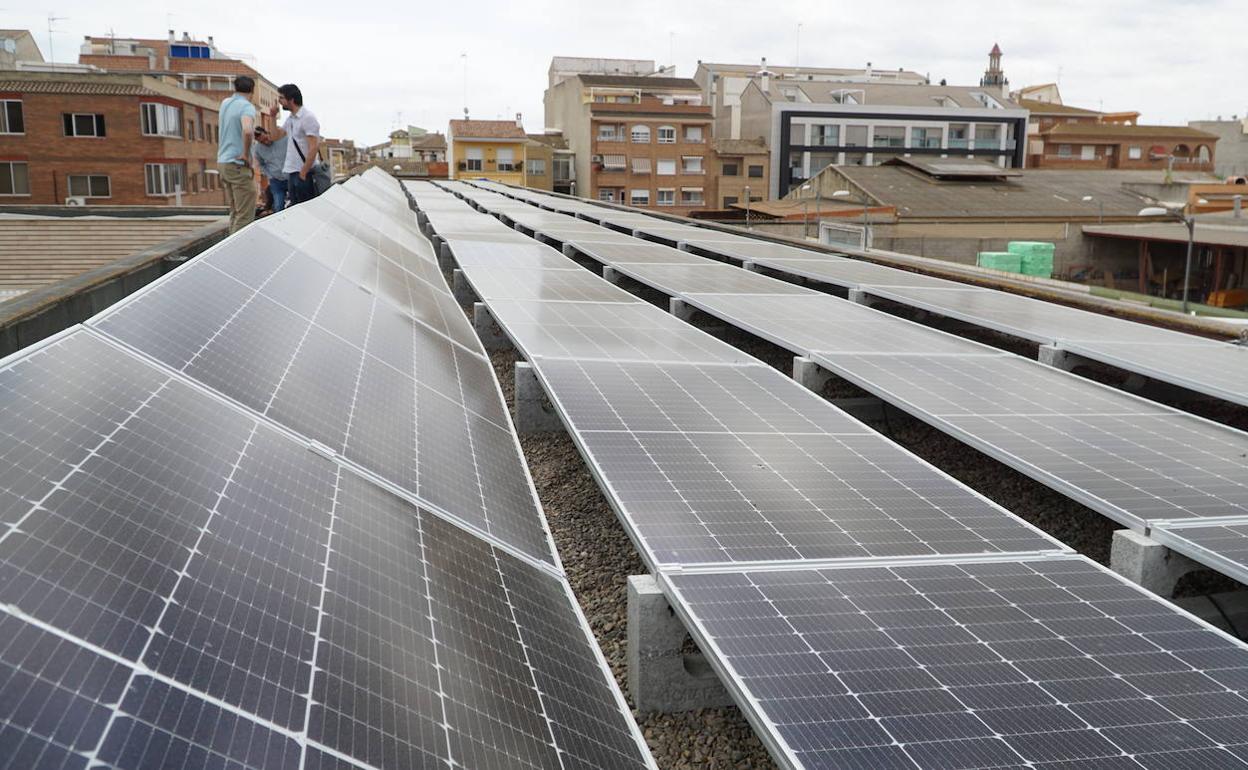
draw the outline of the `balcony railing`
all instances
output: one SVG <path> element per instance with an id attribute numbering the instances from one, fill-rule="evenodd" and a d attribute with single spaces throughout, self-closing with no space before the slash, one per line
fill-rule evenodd
<path id="1" fill-rule="evenodd" d="M 937 149 L 941 148 L 941 138 L 926 138 L 924 139 L 912 139 L 911 148 L 932 149 Z"/>
<path id="2" fill-rule="evenodd" d="M 896 137 L 885 137 L 875 136 L 873 146 L 876 147 L 899 148 L 904 148 L 905 145 L 904 138 Z"/>

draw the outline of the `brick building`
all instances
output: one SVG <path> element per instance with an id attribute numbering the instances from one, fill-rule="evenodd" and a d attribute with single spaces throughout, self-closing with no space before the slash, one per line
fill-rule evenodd
<path id="1" fill-rule="evenodd" d="M 265 126 L 272 129 L 275 121 L 266 114 L 270 106 L 277 104 L 277 87 L 249 64 L 219 51 L 212 35 L 203 40 L 193 39 L 185 31 L 179 40 L 172 29 L 166 39 L 150 39 L 86 36 L 80 50 L 79 63 L 92 65 L 110 72 L 132 72 L 158 76 L 218 101 L 227 97 L 233 92 L 232 80 L 237 75 L 251 76 L 257 84 L 251 98 Z"/>
<path id="2" fill-rule="evenodd" d="M 87 205 L 174 205 L 179 186 L 183 205 L 223 205 L 216 172 L 218 101 L 142 74 L 67 74 L 20 72 L 0 72 L 0 203 L 35 204 L 62 204 L 72 197 Z"/>
<path id="3" fill-rule="evenodd" d="M 687 215 L 714 205 L 717 199 L 714 170 L 717 166 L 712 145 L 712 117 L 710 108 L 702 104 L 701 88 L 693 79 L 659 76 L 569 74 L 545 91 L 546 126 L 561 132 L 575 158 L 576 191 L 580 196 Z"/>
<path id="4" fill-rule="evenodd" d="M 1214 151 L 1218 135 L 1185 126 L 1130 125 L 1107 123 L 1068 123 L 1058 123 L 1039 133 L 1043 141 L 1043 154 L 1037 156 L 1033 167 L 1075 169 L 1172 169 L 1176 171 L 1212 172 L 1214 168 Z"/>

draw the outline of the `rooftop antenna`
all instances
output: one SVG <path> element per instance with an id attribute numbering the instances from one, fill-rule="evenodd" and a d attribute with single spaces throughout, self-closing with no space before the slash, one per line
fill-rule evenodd
<path id="1" fill-rule="evenodd" d="M 468 119 L 469 112 L 467 104 L 468 86 L 468 76 L 467 72 L 468 60 L 468 54 L 464 52 L 460 54 L 463 66 L 463 102 L 464 106 L 463 110 L 464 114 L 464 120 Z"/>
<path id="2" fill-rule="evenodd" d="M 800 70 L 800 37 L 803 24 L 799 21 L 797 24 L 796 35 L 794 67 L 796 75 Z"/>
<path id="3" fill-rule="evenodd" d="M 674 32 L 669 30 L 669 58 L 668 65 L 672 68 L 668 75 L 674 75 Z"/>
<path id="4" fill-rule="evenodd" d="M 54 33 L 54 22 L 68 19 L 68 17 L 59 17 L 54 15 L 55 11 L 50 11 L 47 18 L 48 37 L 49 49 L 49 63 L 55 63 L 53 32 Z"/>

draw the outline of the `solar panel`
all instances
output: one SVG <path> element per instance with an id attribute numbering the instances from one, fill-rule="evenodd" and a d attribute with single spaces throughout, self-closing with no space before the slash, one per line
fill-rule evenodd
<path id="1" fill-rule="evenodd" d="M 709 261 L 699 265 L 677 264 L 618 264 L 612 266 L 621 273 L 670 295 L 692 293 L 813 295 L 817 293 L 809 289 L 744 271 L 732 266 Z"/>
<path id="2" fill-rule="evenodd" d="M 742 236 L 729 239 L 717 236 L 707 236 L 700 233 L 682 240 L 688 245 L 740 260 L 771 259 L 835 259 L 835 257 L 821 254 L 794 246 Z"/>
<path id="3" fill-rule="evenodd" d="M 1123 761 L 1146 767 L 1234 766 L 1244 754 L 1248 652 L 1242 645 L 1083 557 L 1069 557 L 1038 561 L 664 575 L 703 650 L 711 650 L 767 740 L 793 765 L 808 767 L 987 767 L 994 766 L 1115 767 Z"/>
<path id="4" fill-rule="evenodd" d="M 603 281 L 598 277 L 585 271 L 490 268 L 486 270 L 464 271 L 479 296 L 492 300 L 499 299 L 517 299 L 562 301 L 635 303 L 641 301 L 632 295 Z"/>
<path id="5" fill-rule="evenodd" d="M 628 242 L 590 240 L 581 238 L 569 239 L 574 247 L 592 257 L 598 261 L 614 265 L 639 263 L 700 265 L 715 264 L 712 260 L 694 255 L 666 246 L 644 242 L 633 239 Z"/>
<path id="6" fill-rule="evenodd" d="M 1057 549 L 1060 545 L 878 435 L 582 430 L 574 431 L 591 467 L 596 468 L 652 567 L 716 562 L 790 561 L 907 555 L 962 554 Z M 640 423 L 642 414 L 620 414 L 625 425 Z"/>
<path id="7" fill-rule="evenodd" d="M 903 286 L 966 289 L 966 284 L 917 273 L 847 258 L 842 258 L 811 252 L 811 259 L 788 259 L 758 258 L 755 263 L 781 272 L 839 286 L 852 288 L 864 285 L 879 286 Z"/>
<path id="8" fill-rule="evenodd" d="M 913 353 L 971 355 L 1003 355 L 1003 351 L 877 312 L 859 304 L 828 295 L 799 295 L 684 294 L 681 299 L 691 305 L 757 336 L 804 355 L 816 351 L 888 355 Z"/>
<path id="9" fill-rule="evenodd" d="M 524 244 L 466 240 L 457 239 L 451 243 L 456 262 L 460 267 L 477 266 L 488 268 L 522 268 L 582 270 L 578 265 L 543 245 L 530 242 Z"/>
<path id="10" fill-rule="evenodd" d="M 621 363 L 606 361 L 545 360 L 540 362 L 540 374 L 558 400 L 561 412 L 580 430 L 672 431 L 676 432 L 799 433 L 868 434 L 871 430 L 772 368 L 761 365 L 745 366 L 720 366 L 677 364 Z"/>
<path id="11" fill-rule="evenodd" d="M 548 302 L 517 300 L 491 300 L 489 306 L 491 313 L 528 358 L 550 356 L 583 359 L 621 359 L 713 362 L 746 362 L 752 360 L 750 356 L 727 344 L 702 333 L 648 303 Z"/>
<path id="12" fill-rule="evenodd" d="M 939 416 L 970 415 L 985 417 L 1008 415 L 1099 415 L 1174 414 L 1169 408 L 1109 387 L 1099 385 L 1028 359 L 1004 353 L 994 356 L 816 354 L 816 360 L 830 370 L 911 411 Z"/>
<path id="13" fill-rule="evenodd" d="M 1248 403 L 1248 348 L 1217 341 L 1181 335 L 1189 338 L 1178 344 L 1162 342 L 1175 336 L 1159 335 L 1158 341 L 1147 343 L 1125 343 L 1103 340 L 1058 343 L 1062 348 L 1129 371 L 1135 372 L 1233 402 Z"/>
<path id="14" fill-rule="evenodd" d="M 1125 525 L 1142 530 L 1150 521 L 1207 517 L 1248 516 L 1248 437 L 1238 431 L 1176 413 L 1157 415 L 1052 415 L 983 417 L 963 415 L 939 418 L 968 441 L 1013 467 L 1058 488 Z"/>
<path id="15" fill-rule="evenodd" d="M 1150 526 L 1149 537 L 1203 564 L 1212 566 L 1220 572 L 1242 582 L 1248 582 L 1248 523 L 1198 520 L 1190 522 L 1160 523 Z"/>

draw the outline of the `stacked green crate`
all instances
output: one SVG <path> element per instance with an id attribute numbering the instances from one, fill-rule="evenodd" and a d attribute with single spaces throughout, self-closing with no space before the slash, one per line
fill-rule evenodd
<path id="1" fill-rule="evenodd" d="M 1023 274 L 1034 276 L 1051 277 L 1053 272 L 1055 244 L 1047 242 L 1009 242 L 1007 248 L 1010 253 L 1018 255 L 1021 263 L 1020 270 Z"/>
<path id="2" fill-rule="evenodd" d="M 1021 271 L 1022 264 L 1021 255 L 1006 251 L 1008 252 L 979 252 L 977 262 L 978 266 L 997 270 L 1016 273 Z"/>

